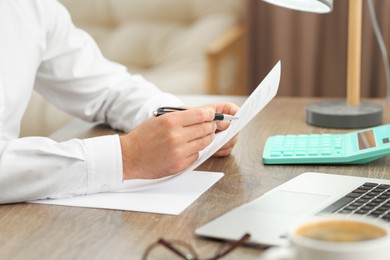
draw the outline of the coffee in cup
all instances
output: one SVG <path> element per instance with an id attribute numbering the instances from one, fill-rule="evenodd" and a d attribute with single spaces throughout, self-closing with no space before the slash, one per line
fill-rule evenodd
<path id="1" fill-rule="evenodd" d="M 263 260 L 289 259 L 287 260 L 369 260 L 373 259 L 378 260 L 390 260 L 390 229 L 387 223 L 373 219 L 354 216 L 334 215 L 333 216 L 315 217 L 297 222 L 291 229 L 289 233 L 289 239 L 292 246 L 286 247 L 272 248 L 266 251 L 263 255 Z"/>
<path id="2" fill-rule="evenodd" d="M 360 221 L 353 221 L 349 219 L 331 219 L 315 222 L 309 223 L 305 225 L 300 226 L 296 231 L 296 235 L 307 238 L 317 240 L 332 242 L 351 242 L 364 241 L 376 239 L 381 238 L 386 236 L 387 232 L 383 228 L 373 224 Z"/>

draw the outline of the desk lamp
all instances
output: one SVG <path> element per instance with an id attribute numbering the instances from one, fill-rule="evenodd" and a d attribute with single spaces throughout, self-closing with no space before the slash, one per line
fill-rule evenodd
<path id="1" fill-rule="evenodd" d="M 382 116 L 383 110 L 380 105 L 360 101 L 360 87 L 361 65 L 361 48 L 362 0 L 349 0 L 348 29 L 347 88 L 347 96 L 346 100 L 338 100 L 322 102 L 306 106 L 306 120 L 308 124 L 324 127 L 339 128 L 363 128 L 378 125 L 382 123 Z M 273 4 L 291 9 L 302 11 L 320 13 L 327 13 L 332 11 L 333 4 L 333 0 L 262 0 L 264 1 Z"/>

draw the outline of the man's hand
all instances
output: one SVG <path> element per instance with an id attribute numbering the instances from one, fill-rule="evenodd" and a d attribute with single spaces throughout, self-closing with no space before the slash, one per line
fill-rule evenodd
<path id="1" fill-rule="evenodd" d="M 199 152 L 208 146 L 214 139 L 216 132 L 225 130 L 230 125 L 230 121 L 213 121 L 215 113 L 220 113 L 233 115 L 239 110 L 236 105 L 229 103 L 214 103 L 198 108 L 194 108 L 182 111 L 168 113 L 158 117 L 151 118 L 140 125 L 129 133 L 120 137 L 122 151 L 123 169 L 123 179 L 152 179 L 159 178 L 175 174 L 187 168 L 199 158 Z M 234 137 L 212 156 L 218 157 L 227 156 L 230 154 L 238 138 Z"/>
<path id="2" fill-rule="evenodd" d="M 197 160 L 200 152 L 213 141 L 217 127 L 217 123 L 213 121 L 214 117 L 214 110 L 209 108 L 195 108 L 166 114 L 155 118 L 151 118 L 140 125 L 129 133 L 120 137 L 122 151 L 123 169 L 123 175 L 124 179 L 150 179 L 168 176 L 179 172 L 185 169 Z"/>

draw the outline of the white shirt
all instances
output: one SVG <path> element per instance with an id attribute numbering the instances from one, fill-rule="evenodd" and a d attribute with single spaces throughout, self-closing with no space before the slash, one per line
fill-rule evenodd
<path id="1" fill-rule="evenodd" d="M 18 138 L 21 120 L 34 88 L 49 101 L 65 111 L 88 121 L 105 121 L 114 128 L 129 131 L 150 116 L 154 109 L 163 105 L 181 105 L 180 101 L 174 96 L 162 93 L 156 87 L 139 76 L 130 75 L 123 66 L 109 61 L 103 57 L 94 41 L 83 31 L 75 28 L 66 9 L 55 0 L 0 0 L 0 187 L 0 203 L 16 202 L 44 198 L 53 198 L 101 192 L 125 187 L 122 178 L 122 162 L 120 142 L 117 135 L 99 137 L 82 140 L 75 139 L 59 143 L 44 137 L 34 137 Z"/>

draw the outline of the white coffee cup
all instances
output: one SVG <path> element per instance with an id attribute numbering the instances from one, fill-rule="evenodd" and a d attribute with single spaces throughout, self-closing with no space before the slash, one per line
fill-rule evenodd
<path id="1" fill-rule="evenodd" d="M 390 260 L 390 228 L 387 223 L 375 219 L 350 216 L 337 215 L 335 216 L 315 217 L 308 219 L 302 220 L 293 225 L 289 233 L 290 246 L 284 247 L 277 247 L 271 248 L 265 251 L 262 256 L 262 260 L 362 260 Z"/>

